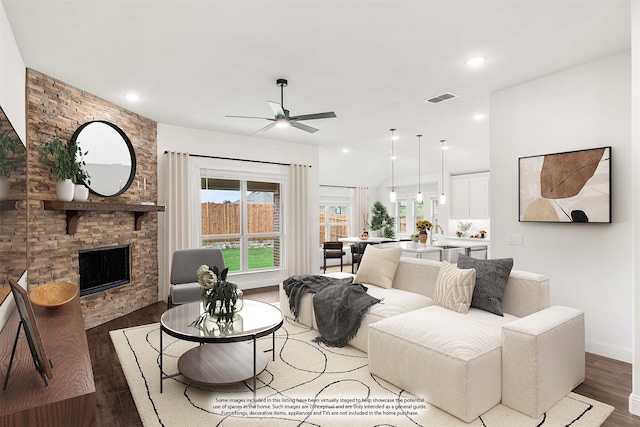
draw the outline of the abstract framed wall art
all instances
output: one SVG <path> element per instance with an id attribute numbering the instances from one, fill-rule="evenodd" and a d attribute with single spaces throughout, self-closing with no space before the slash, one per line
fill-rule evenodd
<path id="1" fill-rule="evenodd" d="M 519 158 L 519 222 L 563 222 L 594 223 L 611 223 L 611 146 L 591 149 Z"/>

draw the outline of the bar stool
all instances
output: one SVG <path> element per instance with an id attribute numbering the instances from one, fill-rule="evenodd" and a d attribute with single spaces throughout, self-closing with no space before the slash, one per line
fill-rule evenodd
<path id="1" fill-rule="evenodd" d="M 343 243 L 336 241 L 327 241 L 323 243 L 324 273 L 326 273 L 326 261 L 328 258 L 335 259 L 340 258 L 340 271 L 343 272 L 343 256 L 346 254 L 343 250 Z"/>

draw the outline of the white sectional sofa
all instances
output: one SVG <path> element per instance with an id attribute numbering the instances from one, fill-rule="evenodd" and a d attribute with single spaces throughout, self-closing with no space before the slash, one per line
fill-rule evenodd
<path id="1" fill-rule="evenodd" d="M 549 280 L 540 274 L 512 270 L 508 276 L 501 303 L 504 312 L 502 316 L 472 307 L 466 312 L 453 311 L 443 305 L 441 268 L 449 273 L 451 287 L 446 291 L 449 299 L 469 298 L 467 284 L 475 280 L 475 272 L 463 271 L 449 264 L 430 260 L 403 258 L 391 249 L 374 249 L 367 264 L 369 246 L 354 281 L 367 285 L 369 294 L 383 301 L 371 307 L 363 319 L 360 330 L 348 344 L 368 353 L 370 371 L 375 375 L 396 385 L 468 423 L 500 402 L 533 418 L 539 418 L 552 406 L 584 380 L 584 314 L 576 309 L 558 306 L 549 307 Z M 317 330 L 313 308 L 313 294 L 305 294 L 300 301 L 298 322 Z M 280 307 L 286 317 L 293 319 L 286 293 L 280 286 Z M 330 273 L 336 277 L 349 277 L 348 273 Z"/>

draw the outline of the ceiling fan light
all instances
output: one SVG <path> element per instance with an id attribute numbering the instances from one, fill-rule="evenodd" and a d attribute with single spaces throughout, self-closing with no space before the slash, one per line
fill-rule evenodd
<path id="1" fill-rule="evenodd" d="M 475 57 L 469 58 L 466 62 L 467 65 L 471 67 L 478 67 L 484 64 L 486 58 L 482 56 L 477 56 Z"/>
<path id="2" fill-rule="evenodd" d="M 290 126 L 289 121 L 284 117 L 277 117 L 275 121 L 275 126 L 279 128 L 286 128 Z"/>

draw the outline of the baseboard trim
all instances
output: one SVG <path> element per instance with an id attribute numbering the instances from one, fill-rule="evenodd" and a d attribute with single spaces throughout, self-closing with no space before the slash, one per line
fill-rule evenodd
<path id="1" fill-rule="evenodd" d="M 629 412 L 635 415 L 636 415 L 640 416 L 640 395 L 639 395 L 632 393 L 629 397 Z"/>
<path id="2" fill-rule="evenodd" d="M 625 347 L 617 346 L 602 342 L 587 339 L 585 342 L 585 348 L 586 352 L 595 354 L 627 363 L 632 363 L 633 359 L 633 353 L 631 349 Z"/>

